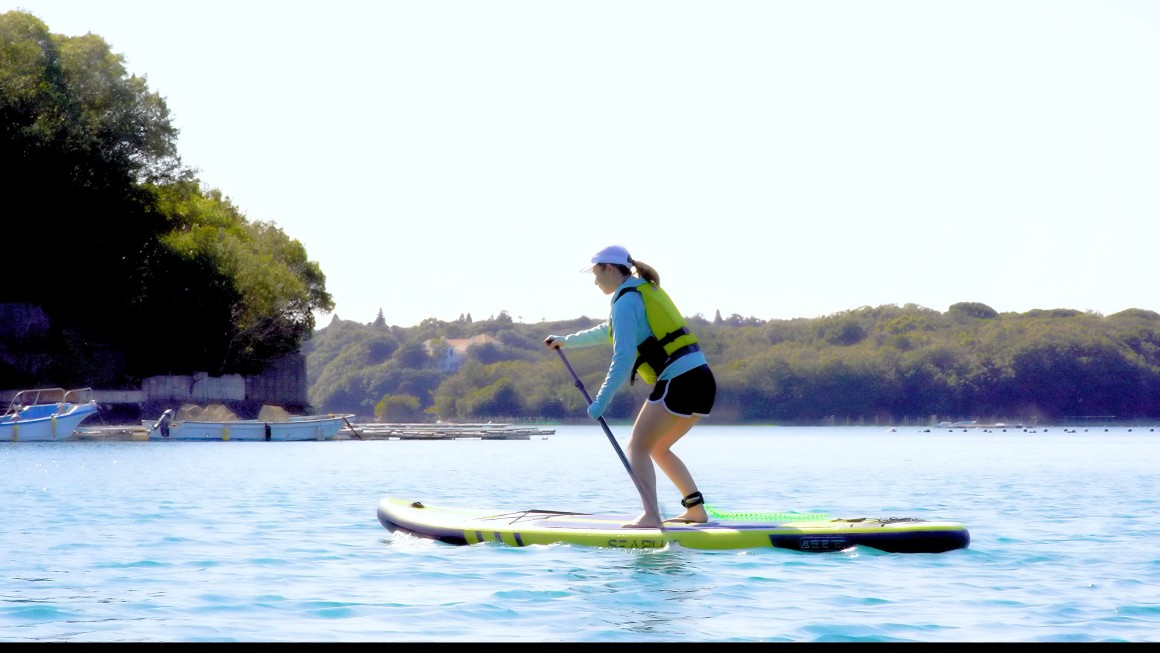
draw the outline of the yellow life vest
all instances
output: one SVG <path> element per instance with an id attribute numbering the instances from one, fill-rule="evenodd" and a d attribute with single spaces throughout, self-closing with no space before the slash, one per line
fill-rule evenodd
<path id="1" fill-rule="evenodd" d="M 696 336 L 688 329 L 686 321 L 665 291 L 659 287 L 647 282 L 638 286 L 626 288 L 619 292 L 614 301 L 618 300 L 627 292 L 636 292 L 640 294 L 644 303 L 646 317 L 652 334 L 636 347 L 638 353 L 629 382 L 633 385 L 637 372 L 648 383 L 652 384 L 668 365 L 685 354 L 700 350 Z M 608 332 L 612 339 L 612 330 Z"/>

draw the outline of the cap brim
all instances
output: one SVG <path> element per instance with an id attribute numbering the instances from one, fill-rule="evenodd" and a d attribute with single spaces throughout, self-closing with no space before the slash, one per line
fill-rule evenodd
<path id="1" fill-rule="evenodd" d="M 596 264 L 597 263 L 593 263 L 579 270 L 580 273 L 584 273 L 592 271 Z"/>

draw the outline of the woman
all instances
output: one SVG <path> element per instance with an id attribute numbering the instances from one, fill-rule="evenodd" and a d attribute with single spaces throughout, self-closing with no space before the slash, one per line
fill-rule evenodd
<path id="1" fill-rule="evenodd" d="M 638 413 L 627 449 L 629 464 L 635 476 L 645 512 L 624 527 L 661 527 L 662 519 L 657 503 L 655 461 L 682 494 L 683 514 L 665 521 L 703 523 L 708 520 L 703 498 L 686 466 L 670 449 L 682 437 L 704 416 L 710 413 L 716 394 L 715 380 L 695 336 L 660 285 L 659 275 L 652 267 L 632 259 L 625 247 L 613 245 L 603 249 L 591 258 L 592 265 L 583 270 L 592 272 L 597 286 L 607 295 L 612 295 L 610 319 L 598 326 L 566 336 L 549 335 L 544 342 L 550 348 L 591 346 L 612 341 L 613 351 L 611 362 L 603 383 L 588 409 L 590 418 L 598 419 L 625 382 L 633 383 L 638 375 L 647 382 L 655 384 L 652 392 Z"/>

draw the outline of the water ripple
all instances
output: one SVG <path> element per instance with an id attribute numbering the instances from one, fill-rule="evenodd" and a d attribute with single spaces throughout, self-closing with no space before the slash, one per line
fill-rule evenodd
<path id="1" fill-rule="evenodd" d="M 11 642 L 900 642 L 1151 642 L 1160 640 L 1160 553 L 1152 530 L 1160 514 L 1160 439 L 1146 434 L 1102 433 L 1097 437 L 1009 434 L 890 434 L 854 428 L 707 427 L 679 445 L 715 505 L 734 510 L 800 510 L 851 516 L 911 515 L 962 521 L 972 530 L 971 548 L 940 554 L 889 554 L 861 547 L 825 554 L 782 551 L 603 550 L 563 545 L 456 547 L 385 531 L 374 517 L 382 496 L 412 497 L 433 503 L 600 510 L 636 507 L 636 495 L 601 432 L 570 426 L 546 441 L 259 443 L 0 443 L 5 517 L 1 524 L 0 641 Z M 680 496 L 661 479 L 662 501 L 674 509 Z"/>

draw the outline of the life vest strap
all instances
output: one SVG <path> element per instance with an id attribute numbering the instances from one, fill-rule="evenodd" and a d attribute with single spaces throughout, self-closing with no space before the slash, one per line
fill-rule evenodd
<path id="1" fill-rule="evenodd" d="M 683 326 L 666 335 L 658 340 L 658 344 L 663 347 L 678 338 L 685 335 L 690 334 L 690 332 L 687 327 Z"/>
<path id="2" fill-rule="evenodd" d="M 678 359 L 688 354 L 702 350 L 701 349 L 700 345 L 696 343 L 692 343 L 676 350 L 668 357 L 663 366 L 665 368 Z"/>
<path id="3" fill-rule="evenodd" d="M 671 364 L 678 359 L 688 354 L 702 350 L 698 343 L 693 343 L 677 349 L 670 355 L 658 367 L 654 367 L 654 371 L 657 377 Z M 635 362 L 630 379 L 630 385 L 634 385 L 638 369 L 645 361 L 642 355 Z"/>

